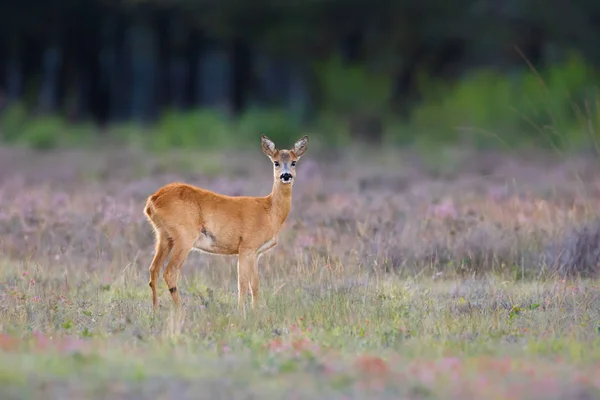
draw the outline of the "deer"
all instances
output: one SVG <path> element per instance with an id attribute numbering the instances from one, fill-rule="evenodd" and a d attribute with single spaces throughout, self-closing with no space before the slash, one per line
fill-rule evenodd
<path id="1" fill-rule="evenodd" d="M 260 197 L 225 195 L 181 182 L 168 183 L 147 198 L 144 212 L 155 233 L 155 253 L 149 268 L 149 285 L 152 291 L 153 312 L 157 311 L 158 303 L 157 286 L 161 269 L 167 258 L 171 256 L 163 273 L 163 277 L 176 308 L 181 310 L 181 300 L 178 290 L 178 283 L 183 265 L 192 250 L 222 256 L 237 256 L 238 308 L 245 310 L 244 305 L 249 287 L 253 309 L 257 308 L 259 300 L 259 280 L 258 261 L 262 255 L 277 246 L 279 233 L 291 210 L 292 190 L 296 176 L 296 163 L 307 152 L 308 140 L 307 134 L 296 141 L 292 149 L 277 149 L 273 141 L 261 134 L 261 146 L 263 152 L 273 163 L 273 186 L 270 194 Z"/>

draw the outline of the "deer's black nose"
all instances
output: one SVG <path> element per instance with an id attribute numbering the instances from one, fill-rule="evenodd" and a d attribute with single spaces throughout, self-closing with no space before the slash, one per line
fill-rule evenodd
<path id="1" fill-rule="evenodd" d="M 289 173 L 285 173 L 280 176 L 280 179 L 284 181 L 288 181 L 292 179 L 292 175 Z"/>

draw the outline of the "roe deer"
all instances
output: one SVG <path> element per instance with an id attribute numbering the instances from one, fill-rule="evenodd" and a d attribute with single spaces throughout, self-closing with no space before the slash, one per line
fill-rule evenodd
<path id="1" fill-rule="evenodd" d="M 274 181 L 271 193 L 265 197 L 230 196 L 217 193 L 187 184 L 177 182 L 166 185 L 148 198 L 144 212 L 154 229 L 156 248 L 154 257 L 149 268 L 150 276 L 149 285 L 152 289 L 153 311 L 158 307 L 157 285 L 161 268 L 169 255 L 172 254 L 163 275 L 177 309 L 181 307 L 180 297 L 177 288 L 181 269 L 191 250 L 195 250 L 218 255 L 237 255 L 238 291 L 238 307 L 242 309 L 249 286 L 252 298 L 252 308 L 256 308 L 259 298 L 259 276 L 257 263 L 260 256 L 277 245 L 279 232 L 290 211 L 296 163 L 306 152 L 308 144 L 308 136 L 304 136 L 297 141 L 291 150 L 278 150 L 270 139 L 261 134 L 262 151 L 273 161 Z"/>

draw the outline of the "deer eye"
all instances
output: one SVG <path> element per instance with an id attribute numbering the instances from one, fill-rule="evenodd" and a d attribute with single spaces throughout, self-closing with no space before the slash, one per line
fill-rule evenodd
<path id="1" fill-rule="evenodd" d="M 291 164 L 292 167 L 295 167 L 296 165 L 296 161 L 292 161 Z"/>
<path id="2" fill-rule="evenodd" d="M 274 161 L 274 165 L 275 167 L 279 167 L 279 165 L 280 165 L 278 161 Z"/>

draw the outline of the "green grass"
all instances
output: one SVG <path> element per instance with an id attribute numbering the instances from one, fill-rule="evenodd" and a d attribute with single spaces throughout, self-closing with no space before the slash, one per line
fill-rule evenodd
<path id="1" fill-rule="evenodd" d="M 264 274 L 262 307 L 244 317 L 236 308 L 236 294 L 226 287 L 235 287 L 235 280 L 214 287 L 209 276 L 186 268 L 181 290 L 185 303 L 185 318 L 177 321 L 166 286 L 161 285 L 161 307 L 155 317 L 152 312 L 150 291 L 144 271 L 127 271 L 112 282 L 101 281 L 95 274 L 48 272 L 32 265 L 4 264 L 0 276 L 3 299 L 0 309 L 0 395 L 28 398 L 77 394 L 95 398 L 135 393 L 142 398 L 152 398 L 157 391 L 165 396 L 205 398 L 331 398 L 391 398 L 423 391 L 430 398 L 444 398 L 469 386 L 482 397 L 500 392 L 522 381 L 524 371 L 536 371 L 540 378 L 532 381 L 531 392 L 515 392 L 518 398 L 543 394 L 542 378 L 557 375 L 562 379 L 556 396 L 569 392 L 579 377 L 593 372 L 599 356 L 600 286 L 594 281 L 505 282 L 492 278 L 476 281 L 382 278 L 366 275 L 342 278 L 332 271 L 304 271 L 319 276 L 318 283 L 308 276 L 286 281 Z M 485 386 L 478 381 L 483 376 L 495 383 Z M 209 300 L 202 305 L 198 291 Z"/>

